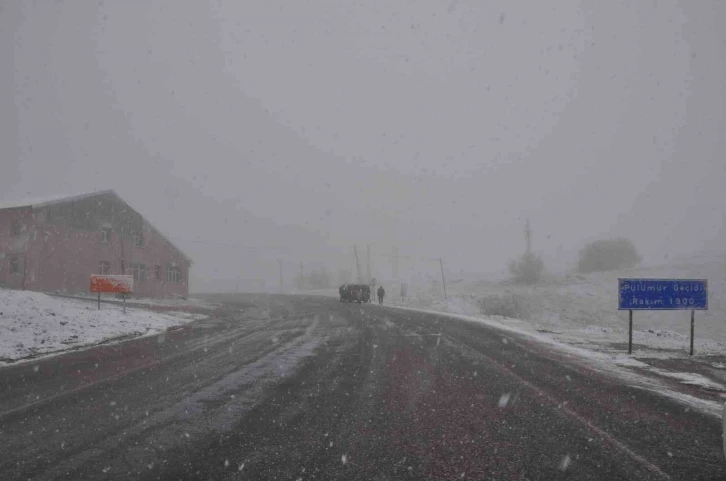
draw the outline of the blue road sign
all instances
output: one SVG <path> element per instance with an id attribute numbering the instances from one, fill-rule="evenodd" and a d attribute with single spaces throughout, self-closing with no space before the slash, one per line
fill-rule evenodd
<path id="1" fill-rule="evenodd" d="M 706 279 L 654 279 L 650 278 L 638 279 L 620 279 L 619 280 L 619 310 L 708 310 L 708 284 Z"/>

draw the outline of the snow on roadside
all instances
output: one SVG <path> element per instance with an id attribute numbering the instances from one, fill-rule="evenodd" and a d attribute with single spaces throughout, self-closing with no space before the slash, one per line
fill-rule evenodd
<path id="1" fill-rule="evenodd" d="M 689 373 L 673 372 L 652 367 L 625 354 L 620 353 L 612 354 L 579 347 L 564 343 L 554 339 L 550 335 L 534 331 L 526 321 L 494 317 L 477 317 L 460 314 L 455 314 L 447 311 L 397 306 L 397 308 L 431 314 L 438 314 L 445 313 L 451 316 L 467 321 L 482 324 L 538 341 L 542 344 L 555 349 L 561 354 L 565 354 L 588 364 L 597 371 L 606 372 L 619 378 L 637 388 L 654 392 L 710 415 L 720 417 L 723 409 L 723 404 L 691 395 L 671 389 L 667 384 L 658 380 L 633 371 L 627 368 L 639 368 L 651 371 L 662 376 L 674 378 L 684 384 L 694 385 L 716 390 L 726 390 L 725 387 L 697 374 Z"/>
<path id="2" fill-rule="evenodd" d="M 116 338 L 137 335 L 151 335 L 205 316 L 186 312 L 153 313 L 145 310 L 128 308 L 125 315 L 121 306 L 102 304 L 101 310 L 97 310 L 97 305 L 88 302 L 55 297 L 36 292 L 0 289 L 0 364 L 36 356 L 94 344 Z"/>
<path id="3" fill-rule="evenodd" d="M 143 298 L 134 296 L 127 298 L 127 303 L 138 305 L 147 305 L 150 307 L 175 307 L 180 309 L 185 308 L 189 308 L 206 309 L 210 310 L 217 307 L 214 303 L 206 300 L 191 297 L 185 298 L 176 297 L 158 298 Z M 102 294 L 101 300 L 111 300 L 120 303 L 120 299 L 114 294 Z M 68 296 L 68 298 L 72 298 L 76 297 L 91 300 L 95 300 L 97 296 L 89 294 L 78 294 L 73 296 Z M 63 295 L 58 295 L 58 297 L 67 297 Z"/>

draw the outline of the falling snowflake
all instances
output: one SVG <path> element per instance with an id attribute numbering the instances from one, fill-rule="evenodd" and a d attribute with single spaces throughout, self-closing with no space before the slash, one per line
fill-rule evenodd
<path id="1" fill-rule="evenodd" d="M 229 463 L 230 464 L 227 458 L 224 463 L 225 468 L 229 467 Z"/>
<path id="2" fill-rule="evenodd" d="M 567 470 L 571 463 L 571 459 L 569 454 L 566 454 L 563 458 L 560 463 L 559 468 L 562 472 Z"/>
<path id="3" fill-rule="evenodd" d="M 502 338 L 502 342 L 505 344 L 508 344 L 508 340 L 506 338 Z"/>
<path id="4" fill-rule="evenodd" d="M 106 466 L 108 467 L 103 468 L 102 471 L 103 473 L 107 473 L 110 469 L 110 467 Z"/>
<path id="5" fill-rule="evenodd" d="M 347 456 L 348 455 L 344 454 L 341 456 L 341 460 L 344 465 L 347 463 Z"/>
<path id="6" fill-rule="evenodd" d="M 38 372 L 39 370 L 39 365 L 35 365 L 33 368 L 34 373 L 35 372 Z"/>
<path id="7" fill-rule="evenodd" d="M 241 463 L 238 467 L 238 471 L 242 471 L 245 465 L 244 461 L 243 463 Z"/>
<path id="8" fill-rule="evenodd" d="M 504 393 L 500 398 L 498 405 L 500 408 L 504 408 L 508 405 L 510 397 L 510 393 Z"/>

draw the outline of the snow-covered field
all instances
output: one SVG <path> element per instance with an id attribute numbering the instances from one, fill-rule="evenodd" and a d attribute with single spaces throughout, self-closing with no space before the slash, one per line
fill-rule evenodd
<path id="1" fill-rule="evenodd" d="M 0 289 L 0 364 L 79 347 L 91 345 L 123 337 L 154 334 L 205 316 L 183 312 L 154 313 L 145 310 L 128 308 L 125 315 L 121 306 L 105 304 L 98 311 L 96 305 L 89 302 L 55 297 L 35 292 Z"/>
<path id="2" fill-rule="evenodd" d="M 627 349 L 628 333 L 628 311 L 618 311 L 618 277 L 708 278 L 709 282 L 709 310 L 695 312 L 695 351 L 698 356 L 726 355 L 726 260 L 710 259 L 659 267 L 641 268 L 591 274 L 586 276 L 572 274 L 548 277 L 544 282 L 535 286 L 521 286 L 501 281 L 453 282 L 448 287 L 449 297 L 444 301 L 442 294 L 434 289 L 410 289 L 411 296 L 404 302 L 394 296 L 388 303 L 496 319 L 503 323 L 542 333 L 564 342 L 602 351 L 620 351 Z M 633 341 L 636 356 L 667 357 L 687 354 L 690 335 L 690 311 L 635 311 Z"/>

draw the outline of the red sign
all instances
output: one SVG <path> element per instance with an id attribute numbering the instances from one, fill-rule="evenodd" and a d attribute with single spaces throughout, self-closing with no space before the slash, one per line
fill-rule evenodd
<path id="1" fill-rule="evenodd" d="M 133 290 L 133 276 L 127 275 L 91 275 L 90 282 L 90 292 L 95 292 L 99 293 L 103 292 L 108 293 L 131 293 Z"/>

